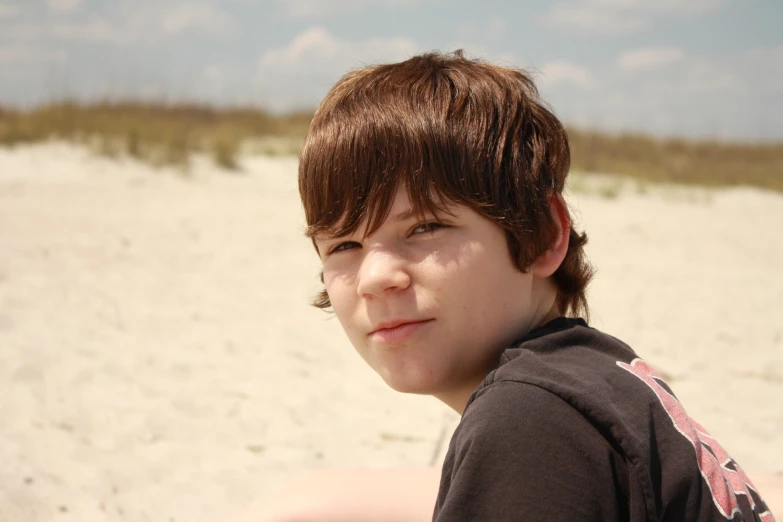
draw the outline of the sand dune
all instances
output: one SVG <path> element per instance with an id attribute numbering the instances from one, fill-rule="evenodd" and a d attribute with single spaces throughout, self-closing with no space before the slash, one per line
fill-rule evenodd
<path id="1" fill-rule="evenodd" d="M 457 417 L 432 398 L 396 395 L 365 367 L 346 342 L 335 319 L 307 305 L 317 288 L 317 260 L 302 232 L 303 223 L 296 188 L 296 160 L 247 157 L 241 174 L 224 173 L 198 157 L 188 175 L 172 170 L 158 171 L 132 161 L 103 159 L 63 143 L 0 150 L 0 456 L 0 521 L 209 521 L 237 509 L 298 470 L 312 467 L 421 465 L 437 461 Z M 715 191 L 671 187 L 623 190 L 618 197 L 580 192 L 568 197 L 590 239 L 588 253 L 599 271 L 591 290 L 594 325 L 624 339 L 667 376 L 682 402 L 749 472 L 783 473 L 783 291 L 782 195 L 750 189 Z"/>

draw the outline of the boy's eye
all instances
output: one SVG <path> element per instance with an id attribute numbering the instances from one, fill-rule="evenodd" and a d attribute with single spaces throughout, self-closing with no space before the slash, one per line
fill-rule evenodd
<path id="1" fill-rule="evenodd" d="M 362 246 L 358 243 L 353 241 L 349 241 L 341 243 L 335 245 L 331 250 L 330 248 L 329 254 L 335 253 L 348 250 L 353 248 Z"/>
<path id="2" fill-rule="evenodd" d="M 428 222 L 417 225 L 413 230 L 412 233 L 415 234 L 428 233 L 426 232 L 432 233 L 436 230 L 440 228 L 444 228 L 443 224 L 436 222 Z"/>

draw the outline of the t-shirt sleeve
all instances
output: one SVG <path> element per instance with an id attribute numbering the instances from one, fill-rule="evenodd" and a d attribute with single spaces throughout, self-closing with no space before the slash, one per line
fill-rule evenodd
<path id="1" fill-rule="evenodd" d="M 560 397 L 537 386 L 515 382 L 500 382 L 489 386 L 467 409 L 451 443 L 444 466 L 434 520 L 438 522 L 481 521 L 613 521 L 627 517 L 627 467 L 621 456 L 587 419 Z"/>

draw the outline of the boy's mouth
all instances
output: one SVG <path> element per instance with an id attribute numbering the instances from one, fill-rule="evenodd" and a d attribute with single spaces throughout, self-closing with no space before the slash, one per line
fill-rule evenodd
<path id="1" fill-rule="evenodd" d="M 424 326 L 435 319 L 425 319 L 421 320 L 413 319 L 407 319 L 405 320 L 396 320 L 379 323 L 369 335 L 375 341 L 388 343 L 393 342 L 399 342 L 404 340 L 419 330 Z"/>

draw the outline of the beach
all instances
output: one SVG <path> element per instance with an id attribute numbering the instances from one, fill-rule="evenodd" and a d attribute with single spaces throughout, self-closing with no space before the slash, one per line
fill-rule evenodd
<path id="1" fill-rule="evenodd" d="M 0 458 L 0 521 L 213 521 L 242 507 L 300 471 L 313 468 L 422 466 L 439 463 L 459 417 L 433 398 L 393 393 L 356 355 L 334 318 L 308 304 L 319 288 L 319 261 L 307 238 L 297 191 L 295 157 L 244 156 L 238 173 L 217 169 L 208 158 L 195 157 L 189 169 L 154 168 L 128 158 L 104 158 L 78 146 L 56 142 L 0 149 Z M 592 325 L 627 342 L 665 377 L 689 413 L 714 435 L 750 475 L 783 473 L 783 280 L 783 245 L 778 236 L 783 217 L 783 194 L 752 188 L 714 189 L 620 183 L 604 176 L 581 176 L 566 195 L 578 227 L 588 232 L 587 254 L 598 271 L 589 291 Z"/>

